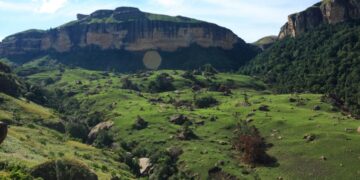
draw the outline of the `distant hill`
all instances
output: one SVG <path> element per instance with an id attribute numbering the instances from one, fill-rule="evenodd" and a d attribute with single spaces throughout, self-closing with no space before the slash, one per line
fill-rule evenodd
<path id="1" fill-rule="evenodd" d="M 231 31 L 218 25 L 198 20 L 180 16 L 174 17 L 143 12 L 136 8 L 128 7 L 121 7 L 114 10 L 99 10 L 89 15 L 78 14 L 76 20 L 50 30 L 30 30 L 18 33 L 5 38 L 0 44 L 0 57 L 6 57 L 18 63 L 23 63 L 29 61 L 33 58 L 49 54 L 65 63 L 92 69 L 111 69 L 119 71 L 127 71 L 144 69 L 145 67 L 142 61 L 145 53 L 149 51 L 157 51 L 162 59 L 161 68 L 190 69 L 196 68 L 209 62 L 219 69 L 227 70 L 232 69 L 236 69 L 254 57 L 260 51 L 255 47 L 246 43 Z"/>
<path id="2" fill-rule="evenodd" d="M 278 39 L 278 37 L 276 36 L 268 36 L 264 37 L 253 43 L 253 44 L 257 46 L 263 50 L 267 49 L 268 48 L 275 43 Z"/>

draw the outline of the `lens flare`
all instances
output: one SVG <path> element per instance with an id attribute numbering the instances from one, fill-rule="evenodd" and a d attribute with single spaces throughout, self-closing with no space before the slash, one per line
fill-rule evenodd
<path id="1" fill-rule="evenodd" d="M 149 51 L 147 52 L 146 52 L 143 58 L 143 62 L 145 67 L 152 70 L 155 70 L 159 68 L 161 64 L 162 60 L 161 56 L 160 55 L 157 51 Z"/>

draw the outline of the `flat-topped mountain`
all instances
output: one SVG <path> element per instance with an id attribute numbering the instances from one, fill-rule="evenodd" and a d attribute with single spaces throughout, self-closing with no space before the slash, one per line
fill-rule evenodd
<path id="1" fill-rule="evenodd" d="M 360 18 L 360 1 L 356 0 L 324 0 L 301 12 L 293 14 L 288 16 L 288 21 L 281 29 L 279 36 L 280 39 L 284 38 L 289 36 L 294 37 L 317 27 L 322 24 L 336 24 L 342 22 L 350 21 L 355 20 Z"/>
<path id="2" fill-rule="evenodd" d="M 121 7 L 114 10 L 99 10 L 94 12 L 89 15 L 78 14 L 76 20 L 56 28 L 45 31 L 41 30 L 30 30 L 12 35 L 4 39 L 0 46 L 0 56 L 6 57 L 36 55 L 50 53 L 62 53 L 69 54 L 87 50 L 91 52 L 116 51 L 123 51 L 127 54 L 132 54 L 154 50 L 168 54 L 193 49 L 191 53 L 181 57 L 183 62 L 188 59 L 194 62 L 211 63 L 211 57 L 217 57 L 219 61 L 224 61 L 216 64 L 223 64 L 221 68 L 227 69 L 232 68 L 236 68 L 254 56 L 257 52 L 257 49 L 247 44 L 230 30 L 211 23 L 180 16 L 174 17 L 143 12 L 136 8 L 128 7 Z M 209 53 L 203 51 L 211 48 L 216 49 L 217 53 Z M 117 58 L 125 59 L 123 52 L 117 55 Z M 183 67 L 180 62 L 173 67 Z M 176 61 L 172 58 L 163 57 L 165 61 L 170 59 Z M 127 59 L 139 59 L 139 57 L 133 58 L 126 56 Z M 93 57 L 82 56 L 83 60 Z M 103 61 L 103 59 L 98 59 L 98 61 Z"/>

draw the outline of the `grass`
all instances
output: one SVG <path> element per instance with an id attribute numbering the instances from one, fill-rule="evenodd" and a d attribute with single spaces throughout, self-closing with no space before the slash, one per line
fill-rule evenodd
<path id="1" fill-rule="evenodd" d="M 120 176 L 125 179 L 132 179 L 133 175 L 129 171 L 127 166 L 117 161 L 117 155 L 110 151 L 97 149 L 93 147 L 70 139 L 65 135 L 50 129 L 31 123 L 36 121 L 40 118 L 42 118 L 46 121 L 58 121 L 60 118 L 49 109 L 21 99 L 16 99 L 0 93 L 0 97 L 5 100 L 0 105 L 0 121 L 9 120 L 13 120 L 13 114 L 12 110 L 16 109 L 22 120 L 27 122 L 21 126 L 11 125 L 6 139 L 0 147 L 0 162 L 8 162 L 11 164 L 18 164 L 30 168 L 52 159 L 61 158 L 76 159 L 84 163 L 94 170 L 100 179 L 110 179 L 112 173 Z M 9 172 L 0 169 L 0 178 L 9 176 Z M 104 171 L 103 167 L 107 167 L 108 170 Z"/>
<path id="2" fill-rule="evenodd" d="M 191 172 L 199 179 L 206 179 L 208 170 L 213 167 L 220 160 L 226 161 L 223 170 L 242 179 L 275 179 L 279 177 L 286 179 L 301 179 L 306 178 L 325 179 L 350 179 L 357 176 L 360 169 L 360 135 L 355 131 L 346 133 L 345 128 L 356 129 L 360 124 L 357 120 L 343 116 L 340 112 L 331 112 L 331 106 L 320 101 L 321 95 L 316 94 L 280 95 L 272 94 L 263 83 L 253 78 L 236 74 L 222 73 L 216 75 L 215 82 L 224 82 L 229 79 L 235 82 L 235 87 L 231 96 L 226 96 L 218 92 L 201 91 L 195 96 L 212 96 L 221 101 L 219 105 L 211 108 L 190 110 L 186 108 L 175 108 L 172 104 L 162 103 L 151 103 L 148 99 L 160 97 L 166 101 L 172 98 L 178 100 L 193 100 L 194 94 L 190 89 L 189 80 L 180 77 L 183 71 L 164 70 L 155 72 L 147 78 L 132 75 L 111 73 L 107 76 L 95 71 L 90 71 L 79 69 L 71 69 L 64 72 L 60 80 L 47 88 L 59 88 L 79 92 L 75 97 L 82 102 L 91 101 L 96 103 L 90 107 L 94 111 L 107 112 L 107 119 L 114 121 L 119 129 L 119 137 L 124 141 L 128 142 L 135 141 L 139 143 L 136 148 L 151 149 L 165 149 L 173 146 L 182 147 L 184 151 L 179 160 L 178 165 L 182 171 Z M 246 119 L 248 114 L 253 113 L 253 124 L 257 127 L 268 142 L 275 145 L 267 152 L 278 160 L 278 166 L 270 167 L 258 167 L 254 169 L 242 163 L 237 154 L 231 150 L 231 144 L 232 132 L 237 122 L 234 117 L 234 113 L 240 113 L 242 119 Z M 150 81 L 155 79 L 157 75 L 164 72 L 169 73 L 175 80 L 174 85 L 179 92 L 151 93 L 142 93 L 143 97 L 133 91 L 121 89 L 121 78 L 128 77 L 144 90 Z M 181 127 L 168 122 L 168 118 L 175 114 L 184 114 L 194 121 L 205 121 L 205 125 L 191 127 L 200 138 L 199 140 L 181 141 L 173 138 Z M 131 126 L 139 115 L 149 122 L 149 127 L 140 131 L 133 131 Z M 32 75 L 29 79 L 39 81 L 44 77 L 53 76 L 53 72 Z M 305 99 L 305 104 L 299 106 L 289 101 L 290 96 Z M 315 134 L 317 138 L 312 142 L 308 143 L 302 138 L 309 133 Z M 260 105 L 267 105 L 271 108 L 269 112 L 262 112 L 257 110 Z M 244 94 L 248 95 L 251 106 L 242 106 L 244 99 Z M 212 122 L 208 119 L 212 116 L 217 116 L 219 120 Z M 315 105 L 321 105 L 321 111 L 312 110 Z M 195 76 L 201 81 L 206 81 L 203 76 Z M 325 156 L 327 161 L 320 160 L 320 156 Z M 75 81 L 82 81 L 82 85 L 77 85 Z M 115 103 L 115 107 L 107 108 Z M 97 92 L 91 94 L 85 92 Z"/>

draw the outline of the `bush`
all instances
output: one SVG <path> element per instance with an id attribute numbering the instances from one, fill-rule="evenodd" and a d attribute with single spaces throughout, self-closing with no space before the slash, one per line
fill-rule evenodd
<path id="1" fill-rule="evenodd" d="M 71 137 L 79 139 L 83 141 L 84 142 L 86 141 L 89 133 L 89 130 L 87 126 L 81 123 L 75 123 L 71 122 L 66 125 L 66 131 Z"/>
<path id="2" fill-rule="evenodd" d="M 39 165 L 33 168 L 30 172 L 30 173 L 33 177 L 37 177 L 45 179 L 52 179 L 63 180 L 76 179 L 97 180 L 98 178 L 96 174 L 85 165 L 80 162 L 72 160 L 65 159 L 61 159 L 59 160 L 52 160 Z"/>
<path id="3" fill-rule="evenodd" d="M 114 143 L 114 139 L 113 135 L 110 131 L 102 130 L 98 135 L 95 140 L 93 144 L 97 147 L 100 148 L 109 147 Z"/>
<path id="4" fill-rule="evenodd" d="M 172 83 L 173 82 L 173 78 L 168 74 L 166 73 L 162 73 L 156 77 L 155 81 L 151 81 L 148 87 L 148 90 L 153 93 L 157 93 L 162 92 L 171 91 L 175 90 L 175 88 Z"/>
<path id="5" fill-rule="evenodd" d="M 122 84 L 122 89 L 127 89 L 137 91 L 139 91 L 139 89 L 137 85 L 132 82 L 129 78 L 124 78 L 123 80 L 122 78 L 122 82 L 123 86 Z"/>
<path id="6" fill-rule="evenodd" d="M 196 99 L 195 103 L 196 107 L 201 108 L 208 108 L 214 106 L 218 104 L 218 101 L 214 98 L 210 96 L 206 97 L 204 97 L 197 99 Z"/>
<path id="7" fill-rule="evenodd" d="M 233 139 L 233 148 L 238 151 L 242 153 L 242 157 L 244 162 L 250 164 L 264 164 L 273 163 L 273 159 L 267 155 L 266 151 L 267 149 L 267 145 L 265 141 L 261 136 L 258 130 L 255 126 L 251 126 L 245 121 L 240 121 L 237 126 L 235 131 L 235 135 Z"/>

